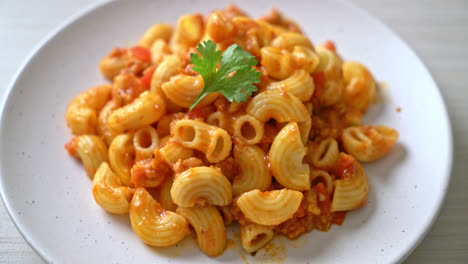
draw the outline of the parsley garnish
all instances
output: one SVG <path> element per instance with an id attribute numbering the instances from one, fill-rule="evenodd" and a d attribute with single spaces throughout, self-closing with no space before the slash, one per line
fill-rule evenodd
<path id="1" fill-rule="evenodd" d="M 194 66 L 191 68 L 202 76 L 204 82 L 204 86 L 202 91 L 190 107 L 190 111 L 209 93 L 219 92 L 225 96 L 231 103 L 234 100 L 238 102 L 245 102 L 247 99 L 246 94 L 250 95 L 258 89 L 253 83 L 259 83 L 261 74 L 253 68 L 258 62 L 249 52 L 242 50 L 242 48 L 235 43 L 226 49 L 223 55 L 221 51 L 216 49 L 217 44 L 209 40 L 198 44 L 197 50 L 203 57 L 196 53 L 190 53 L 191 60 L 190 61 Z M 218 62 L 221 62 L 218 69 L 217 68 Z M 230 76 L 229 76 L 232 72 L 236 72 Z"/>

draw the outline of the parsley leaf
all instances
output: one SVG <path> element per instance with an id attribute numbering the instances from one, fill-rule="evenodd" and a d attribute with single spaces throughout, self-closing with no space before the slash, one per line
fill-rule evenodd
<path id="1" fill-rule="evenodd" d="M 258 62 L 249 52 L 242 50 L 242 48 L 235 43 L 226 49 L 223 56 L 221 51 L 215 49 L 217 45 L 210 40 L 198 44 L 197 50 L 203 57 L 195 53 L 190 54 L 191 59 L 190 61 L 194 66 L 191 68 L 202 76 L 204 82 L 204 86 L 202 91 L 190 107 L 190 111 L 209 93 L 219 92 L 225 96 L 229 101 L 245 102 L 247 99 L 247 94 L 250 95 L 258 89 L 253 83 L 259 83 L 261 74 L 253 68 Z M 219 63 L 219 69 L 216 68 Z"/>

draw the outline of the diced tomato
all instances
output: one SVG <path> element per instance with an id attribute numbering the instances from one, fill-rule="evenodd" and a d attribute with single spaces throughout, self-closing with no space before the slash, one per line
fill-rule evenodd
<path id="1" fill-rule="evenodd" d="M 355 168 L 355 160 L 352 156 L 347 154 L 341 153 L 337 162 L 334 169 L 334 173 L 336 177 L 340 179 L 344 179 L 351 178 L 354 172 Z"/>
<path id="2" fill-rule="evenodd" d="M 151 59 L 151 54 L 150 50 L 141 46 L 135 46 L 130 49 L 131 55 L 135 58 L 144 62 L 149 62 Z"/>
<path id="3" fill-rule="evenodd" d="M 141 83 L 145 89 L 149 89 L 151 85 L 151 82 L 153 74 L 155 70 L 155 67 L 151 67 L 147 69 L 144 74 L 141 78 Z"/>
<path id="4" fill-rule="evenodd" d="M 321 182 L 320 182 L 314 186 L 314 188 L 320 196 L 320 194 L 327 196 L 328 196 L 328 192 L 325 185 Z"/>
<path id="5" fill-rule="evenodd" d="M 337 225 L 342 225 L 345 219 L 346 215 L 347 212 L 345 211 L 337 211 L 339 212 L 334 212 L 333 215 L 333 223 Z"/>
<path id="6" fill-rule="evenodd" d="M 200 119 L 198 118 L 204 119 L 205 115 L 205 114 L 202 109 L 194 109 L 192 110 L 187 113 L 187 117 L 190 119 Z"/>
<path id="7" fill-rule="evenodd" d="M 324 87 L 325 81 L 326 81 L 324 72 L 320 72 L 312 74 L 313 79 L 315 88 L 313 97 L 319 97 L 320 94 Z"/>
<path id="8" fill-rule="evenodd" d="M 65 148 L 71 156 L 76 157 L 76 146 L 77 142 L 76 141 L 76 137 L 73 138 L 68 142 L 64 145 Z"/>
<path id="9" fill-rule="evenodd" d="M 318 197 L 318 202 L 320 209 L 329 212 L 331 207 L 331 203 L 330 196 L 327 190 L 325 185 L 321 182 L 320 182 L 314 186 L 315 191 L 316 190 Z"/>
<path id="10" fill-rule="evenodd" d="M 322 45 L 329 50 L 334 51 L 332 52 L 336 52 L 336 48 L 334 42 L 329 40 L 328 40 Z"/>

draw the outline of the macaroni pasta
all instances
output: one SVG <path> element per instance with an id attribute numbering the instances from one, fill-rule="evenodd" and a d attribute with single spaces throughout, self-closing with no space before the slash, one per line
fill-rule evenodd
<path id="1" fill-rule="evenodd" d="M 274 10 L 259 19 L 253 19 L 235 6 L 231 5 L 203 16 L 199 13 L 182 15 L 174 28 L 171 24 L 155 24 L 145 31 L 135 46 L 115 48 L 101 60 L 99 67 L 101 74 L 111 82 L 90 88 L 72 99 L 65 112 L 66 122 L 74 136 L 65 146 L 69 153 L 81 161 L 88 176 L 92 179 L 92 193 L 98 206 L 113 214 L 128 214 L 133 230 L 144 243 L 157 247 L 173 246 L 194 230 L 200 250 L 213 258 L 224 253 L 227 244 L 226 225 L 239 222 L 241 246 L 250 254 L 260 250 L 279 234 L 292 239 L 313 230 L 328 231 L 333 224 L 342 225 L 347 212 L 365 205 L 370 189 L 369 180 L 360 162 L 370 162 L 383 158 L 395 145 L 399 135 L 396 130 L 382 125 L 362 125 L 362 117 L 375 100 L 377 86 L 371 71 L 359 62 L 344 60 L 331 40 L 316 46 L 301 30 L 296 23 Z"/>

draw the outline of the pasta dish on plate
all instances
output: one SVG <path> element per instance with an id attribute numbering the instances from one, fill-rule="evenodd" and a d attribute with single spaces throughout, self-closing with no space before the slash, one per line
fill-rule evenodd
<path id="1" fill-rule="evenodd" d="M 173 246 L 190 234 L 196 235 L 198 245 L 208 257 L 221 255 L 226 248 L 226 227 L 238 222 L 242 246 L 249 254 L 260 250 L 278 234 L 293 239 L 314 229 L 327 232 L 333 224 L 342 225 L 347 212 L 365 205 L 370 190 L 367 176 L 360 163 L 379 160 L 392 149 L 398 137 L 397 131 L 387 126 L 362 124 L 361 118 L 375 98 L 376 84 L 369 70 L 359 62 L 342 60 L 331 40 L 316 46 L 301 31 L 297 24 L 274 9 L 259 19 L 252 19 L 234 5 L 204 15 L 191 14 L 180 17 L 175 28 L 169 24 L 157 24 L 149 28 L 134 47 L 113 48 L 100 62 L 100 72 L 111 82 L 90 88 L 75 97 L 69 104 L 65 115 L 68 126 L 74 136 L 65 146 L 70 155 L 80 160 L 92 183 L 92 193 L 97 204 L 111 214 L 128 214 L 134 231 L 144 243 L 157 247 Z"/>

